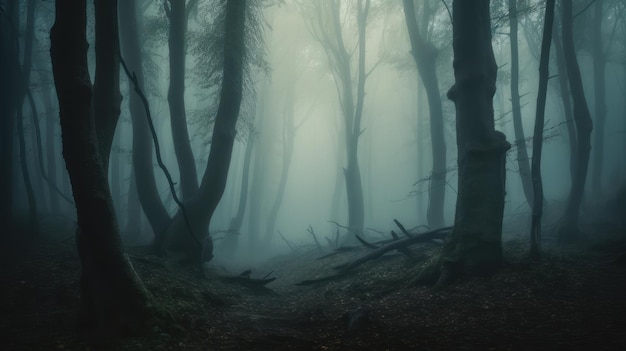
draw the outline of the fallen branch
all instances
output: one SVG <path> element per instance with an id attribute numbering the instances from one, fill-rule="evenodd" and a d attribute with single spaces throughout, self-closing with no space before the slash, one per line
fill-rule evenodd
<path id="1" fill-rule="evenodd" d="M 397 240 L 395 240 L 388 244 L 378 248 L 371 252 L 353 261 L 342 264 L 332 268 L 344 272 L 352 269 L 368 261 L 379 257 L 392 250 L 400 250 L 414 244 L 428 242 L 435 239 L 444 239 L 454 227 L 445 227 L 425 233 L 417 236 L 413 236 Z"/>
<path id="2" fill-rule="evenodd" d="M 312 235 L 316 245 L 318 249 L 321 253 L 325 253 L 325 252 L 321 246 L 317 238 L 311 225 L 309 225 L 308 229 L 307 227 L 307 232 L 308 232 Z"/>

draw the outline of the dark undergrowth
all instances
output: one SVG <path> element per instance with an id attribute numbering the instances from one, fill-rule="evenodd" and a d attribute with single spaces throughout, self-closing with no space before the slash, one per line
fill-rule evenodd
<path id="1" fill-rule="evenodd" d="M 150 335 L 120 340 L 103 348 L 118 350 L 395 350 L 413 349 L 432 350 L 625 350 L 626 344 L 626 237 L 622 231 L 604 229 L 591 240 L 566 248 L 547 247 L 542 261 L 531 261 L 526 258 L 526 244 L 513 240 L 505 243 L 506 264 L 496 275 L 459 281 L 442 291 L 436 292 L 427 287 L 409 285 L 424 263 L 412 261 L 400 254 L 366 263 L 350 274 L 335 280 L 307 286 L 295 286 L 302 280 L 319 278 L 332 272 L 332 267 L 364 252 L 341 254 L 320 261 L 317 249 L 296 255 L 277 257 L 252 270 L 252 278 L 262 278 L 269 272 L 278 279 L 267 285 L 268 290 L 255 289 L 219 279 L 218 268 L 211 268 L 203 279 L 197 271 L 183 269 L 135 249 L 129 249 L 134 267 L 157 303 L 166 311 L 167 318 L 152 326 Z M 75 319 L 79 298 L 78 287 L 79 263 L 74 244 L 71 228 L 49 225 L 40 238 L 31 238 L 23 231 L 13 230 L 13 243 L 2 246 L 0 278 L 0 350 L 85 350 L 94 348 L 76 336 Z M 425 248 L 428 254 L 436 253 L 437 248 Z"/>

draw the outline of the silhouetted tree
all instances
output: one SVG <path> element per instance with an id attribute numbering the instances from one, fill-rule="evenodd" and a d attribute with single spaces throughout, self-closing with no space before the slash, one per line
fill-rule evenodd
<path id="1" fill-rule="evenodd" d="M 602 175 L 604 155 L 604 132 L 607 106 L 606 105 L 606 81 L 605 77 L 606 61 L 602 37 L 602 25 L 604 14 L 603 0 L 595 0 L 591 32 L 594 85 L 594 122 L 595 126 L 594 130 L 593 147 L 593 164 L 591 178 L 592 187 L 597 196 L 602 194 Z"/>
<path id="2" fill-rule="evenodd" d="M 55 22 L 51 30 L 51 54 L 55 84 L 59 102 L 63 144 L 63 154 L 71 180 L 78 218 L 77 245 L 81 263 L 81 275 L 80 282 L 81 300 L 79 326 L 83 331 L 104 337 L 111 336 L 134 334 L 143 329 L 149 316 L 146 292 L 123 251 L 107 182 L 97 140 L 92 104 L 92 88 L 87 64 L 86 11 L 86 1 L 57 0 Z"/>
<path id="3" fill-rule="evenodd" d="M 445 196 L 446 158 L 447 153 L 444 135 L 444 124 L 442 104 L 436 67 L 439 51 L 433 43 L 428 40 L 427 33 L 420 33 L 416 18 L 414 0 L 403 0 L 405 17 L 411 44 L 412 54 L 427 95 L 430 114 L 430 127 L 432 147 L 431 146 L 433 165 L 429 190 L 429 201 L 427 213 L 428 224 L 433 228 L 443 227 L 445 222 L 443 213 Z M 430 21 L 431 11 L 428 1 L 420 1 L 423 5 L 423 12 L 422 21 Z"/>
<path id="4" fill-rule="evenodd" d="M 198 0 L 165 0 L 164 5 L 166 14 L 169 20 L 169 37 L 168 41 L 170 78 L 169 82 L 168 99 L 173 142 L 180 175 L 180 186 L 183 199 L 187 200 L 197 192 L 198 184 L 196 165 L 188 134 L 185 101 L 184 97 L 185 87 L 186 34 L 189 14 L 197 4 Z"/>
<path id="5" fill-rule="evenodd" d="M 562 1 L 561 6 L 563 52 L 573 104 L 573 118 L 575 122 L 577 135 L 576 160 L 576 171 L 574 175 L 568 201 L 561 225 L 559 235 L 560 241 L 571 241 L 577 239 L 579 235 L 578 225 L 580 208 L 584 194 L 586 180 L 591 146 L 590 139 L 593 125 L 585 96 L 579 67 L 574 46 L 573 32 L 572 1 Z"/>
<path id="6" fill-rule="evenodd" d="M 502 259 L 501 239 L 505 189 L 505 153 L 510 147 L 503 134 L 494 128 L 493 100 L 497 69 L 491 42 L 491 33 L 489 0 L 468 1 L 464 0 L 454 0 L 453 5 L 453 39 L 455 83 L 448 92 L 448 97 L 455 103 L 456 109 L 457 144 L 458 154 L 458 190 L 454 229 L 444 246 L 438 260 L 423 271 L 418 280 L 424 282 L 432 282 L 437 279 L 437 286 L 442 286 L 461 274 L 483 274 L 492 272 L 500 267 Z"/>
<path id="7" fill-rule="evenodd" d="M 541 162 L 543 142 L 543 134 L 545 111 L 545 107 L 548 83 L 549 70 L 550 48 L 552 34 L 554 15 L 555 0 L 547 0 L 546 5 L 542 44 L 541 48 L 539 70 L 539 83 L 533 141 L 532 169 L 533 197 L 531 233 L 531 249 L 530 254 L 537 257 L 540 253 L 541 247 L 541 221 L 543 209 L 543 187 L 541 173 Z"/>

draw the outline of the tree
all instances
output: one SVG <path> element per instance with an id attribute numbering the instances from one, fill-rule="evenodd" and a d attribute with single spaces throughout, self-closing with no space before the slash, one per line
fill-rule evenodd
<path id="1" fill-rule="evenodd" d="M 430 121 L 433 165 L 429 190 L 429 201 L 427 214 L 428 224 L 433 228 L 443 227 L 445 223 L 443 212 L 445 196 L 446 158 L 446 147 L 444 135 L 444 124 L 442 104 L 436 68 L 437 64 L 438 50 L 432 42 L 428 41 L 425 33 L 420 33 L 417 22 L 415 12 L 414 0 L 403 0 L 405 17 L 411 44 L 412 54 L 427 95 L 430 114 Z M 424 0 L 422 21 L 427 24 L 430 19 L 431 11 L 428 2 Z"/>
<path id="2" fill-rule="evenodd" d="M 13 34 L 12 23 L 15 23 L 18 15 L 18 4 L 14 1 L 1 1 L 0 8 L 4 13 L 0 12 L 0 71 L 2 78 L 0 82 L 0 225 L 9 227 L 12 222 L 13 200 L 13 188 L 14 184 L 13 175 L 14 132 L 17 94 L 14 88 L 17 84 L 17 59 L 18 55 L 17 36 Z"/>
<path id="3" fill-rule="evenodd" d="M 533 140 L 532 171 L 533 193 L 532 217 L 531 228 L 531 256 L 539 256 L 541 247 L 541 220 L 543 209 L 543 187 L 541 175 L 541 162 L 543 142 L 543 134 L 545 111 L 545 107 L 549 74 L 550 45 L 551 41 L 554 15 L 555 0 L 548 0 L 546 5 L 542 44 L 541 49 L 539 71 L 539 84 Z"/>
<path id="4" fill-rule="evenodd" d="M 575 122 L 577 135 L 576 156 L 576 171 L 574 175 L 568 201 L 559 232 L 559 240 L 564 241 L 571 241 L 577 239 L 579 235 L 578 225 L 580 208 L 584 194 L 591 146 L 590 142 L 593 125 L 585 96 L 579 67 L 574 46 L 572 5 L 572 1 L 562 1 L 561 6 L 562 35 L 564 59 L 566 66 L 573 105 L 573 118 Z"/>
<path id="5" fill-rule="evenodd" d="M 119 41 L 117 7 L 117 0 L 94 0 L 95 12 L 95 23 L 96 45 L 95 49 L 96 59 L 96 68 L 93 93 L 93 104 L 95 121 L 98 132 L 98 141 L 105 174 L 108 174 L 109 157 L 116 128 L 120 113 L 121 97 L 119 79 L 120 66 L 119 61 Z"/>
<path id="6" fill-rule="evenodd" d="M 510 147 L 503 134 L 494 128 L 493 99 L 496 87 L 496 75 L 497 69 L 491 42 L 491 33 L 489 0 L 471 1 L 453 0 L 453 33 L 454 69 L 455 83 L 448 92 L 448 97 L 455 103 L 458 159 L 458 190 L 454 228 L 446 242 L 438 260 L 423 271 L 418 279 L 422 282 L 432 282 L 438 279 L 437 286 L 441 287 L 460 275 L 467 274 L 486 274 L 494 271 L 501 265 L 502 257 L 501 238 L 505 188 L 505 153 Z"/>
<path id="7" fill-rule="evenodd" d="M 57 0 L 55 22 L 51 30 L 51 56 L 55 83 L 59 104 L 63 143 L 63 154 L 71 181 L 78 219 L 77 243 L 81 264 L 80 290 L 81 298 L 79 325 L 83 331 L 106 337 L 133 334 L 143 330 L 149 317 L 147 294 L 123 250 L 97 139 L 92 103 L 92 88 L 88 72 L 86 26 L 86 1 Z"/>
<path id="8" fill-rule="evenodd" d="M 511 61 L 511 78 L 510 82 L 513 124 L 514 126 L 515 140 L 517 155 L 517 159 L 522 185 L 526 200 L 530 207 L 533 203 L 533 186 L 531 178 L 530 165 L 529 158 L 526 146 L 526 140 L 523 128 L 519 89 L 519 64 L 518 41 L 518 17 L 517 0 L 509 0 L 509 14 Z"/>
<path id="9" fill-rule="evenodd" d="M 130 81 L 129 84 L 129 102 L 131 118 L 133 126 L 132 157 L 136 189 L 142 208 L 155 235 L 155 248 L 160 248 L 163 233 L 170 223 L 170 217 L 160 197 L 156 182 L 153 164 L 153 146 L 145 111 L 139 96 L 134 90 Z M 136 76 L 140 89 L 144 88 L 144 77 L 142 63 L 142 52 L 139 37 L 138 18 L 135 0 L 125 0 L 120 2 L 119 15 L 122 54 L 128 67 Z"/>
<path id="10" fill-rule="evenodd" d="M 301 8 L 309 6 L 303 15 L 307 21 L 310 32 L 322 46 L 327 56 L 334 79 L 345 125 L 347 165 L 344 169 L 344 173 L 348 203 L 348 226 L 354 233 L 361 233 L 364 228 L 364 205 L 362 183 L 358 159 L 358 147 L 359 139 L 363 131 L 361 127 L 365 93 L 365 83 L 368 74 L 365 70 L 365 59 L 366 27 L 370 6 L 370 0 L 357 0 L 356 12 L 358 41 L 356 49 L 358 53 L 356 75 L 356 95 L 355 90 L 350 53 L 344 42 L 341 13 L 341 2 L 336 0 L 328 1 L 315 1 L 306 5 L 302 1 Z"/>
<path id="11" fill-rule="evenodd" d="M 166 14 L 169 20 L 169 35 L 168 44 L 170 57 L 169 61 L 170 75 L 170 81 L 168 95 L 168 99 L 173 142 L 180 175 L 180 185 L 183 199 L 189 199 L 195 194 L 198 188 L 198 183 L 196 165 L 188 134 L 186 112 L 184 96 L 185 87 L 186 36 L 189 13 L 197 4 L 198 0 L 190 0 L 187 4 L 185 0 L 165 0 L 164 5 Z"/>
<path id="12" fill-rule="evenodd" d="M 243 72 L 245 53 L 245 30 L 246 8 L 250 6 L 246 0 L 227 0 L 225 7 L 224 29 L 223 70 L 220 99 L 212 135 L 210 151 L 205 171 L 198 192 L 186 204 L 186 214 L 179 210 L 166 233 L 166 244 L 182 245 L 183 252 L 190 254 L 192 258 L 197 257 L 198 248 L 193 241 L 185 238 L 203 238 L 202 261 L 209 261 L 213 256 L 213 246 L 211 237 L 206 233 L 213 214 L 224 192 L 236 133 L 236 125 L 241 105 L 243 86 Z M 190 234 L 188 225 L 193 229 Z"/>
<path id="13" fill-rule="evenodd" d="M 606 105 L 606 87 L 605 78 L 606 56 L 604 52 L 602 37 L 602 21 L 604 14 L 603 0 L 596 0 L 594 4 L 594 11 L 592 25 L 592 53 L 593 65 L 594 87 L 594 105 L 595 133 L 593 143 L 593 148 L 594 152 L 593 157 L 593 165 L 591 179 L 594 192 L 599 196 L 602 192 L 602 176 L 604 153 L 604 132 L 607 106 Z"/>

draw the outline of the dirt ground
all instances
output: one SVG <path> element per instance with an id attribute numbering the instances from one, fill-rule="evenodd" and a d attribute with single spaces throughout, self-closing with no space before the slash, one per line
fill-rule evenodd
<path id="1" fill-rule="evenodd" d="M 522 242 L 513 240 L 505 243 L 506 264 L 497 275 L 460 281 L 441 292 L 409 284 L 424 263 L 411 261 L 406 256 L 394 255 L 367 263 L 341 279 L 307 286 L 295 286 L 301 280 L 318 278 L 332 273 L 332 267 L 365 253 L 367 249 L 317 260 L 321 253 L 314 247 L 298 253 L 275 258 L 261 266 L 252 267 L 251 278 L 277 277 L 266 289 L 254 289 L 220 279 L 226 273 L 214 266 L 203 279 L 199 273 L 168 264 L 137 249 L 128 250 L 135 268 L 154 298 L 169 314 L 170 322 L 154 325 L 149 335 L 125 339 L 103 348 L 117 350 L 404 350 L 626 350 L 626 234 L 613 232 L 578 246 L 558 250 L 548 247 L 541 262 L 526 260 L 527 247 Z M 1 250 L 0 283 L 0 350 L 81 350 L 94 349 L 76 336 L 74 323 L 79 296 L 78 285 L 79 263 L 70 230 L 64 238 L 23 239 L 12 245 L 4 245 Z M 436 247 L 426 247 L 427 255 L 436 252 Z"/>

